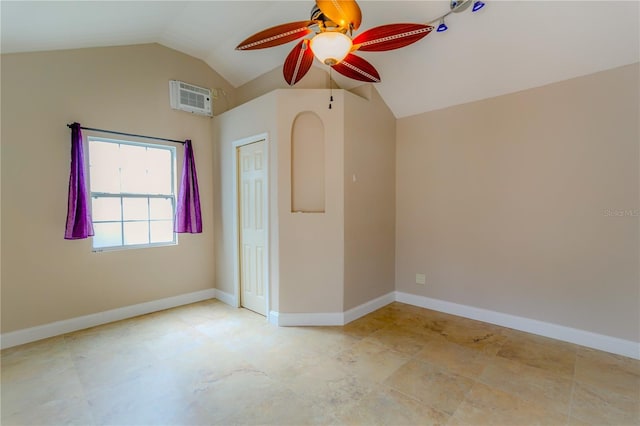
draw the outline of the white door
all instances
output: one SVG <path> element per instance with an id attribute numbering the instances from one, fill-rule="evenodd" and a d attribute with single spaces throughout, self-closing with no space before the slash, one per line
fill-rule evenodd
<path id="1" fill-rule="evenodd" d="M 238 165 L 238 199 L 240 251 L 240 284 L 241 306 L 266 316 L 266 231 L 266 181 L 265 165 L 266 157 L 264 140 L 249 144 L 240 146 L 237 153 Z"/>

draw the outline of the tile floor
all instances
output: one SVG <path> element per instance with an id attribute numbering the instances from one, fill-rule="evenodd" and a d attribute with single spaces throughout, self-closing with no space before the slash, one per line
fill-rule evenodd
<path id="1" fill-rule="evenodd" d="M 269 425 L 356 424 L 413 425 L 640 425 L 640 361 L 626 358 L 496 326 L 397 303 L 392 304 L 343 327 L 274 327 L 256 314 L 212 300 L 72 333 L 2 351 L 1 425 L 213 425 L 262 424 Z"/>

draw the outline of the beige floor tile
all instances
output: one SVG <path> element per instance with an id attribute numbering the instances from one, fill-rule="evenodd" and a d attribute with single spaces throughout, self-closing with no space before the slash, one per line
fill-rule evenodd
<path id="1" fill-rule="evenodd" d="M 169 409 L 161 402 L 175 398 L 184 400 L 183 395 L 192 396 L 191 390 L 192 386 L 178 371 L 164 368 L 160 364 L 139 371 L 139 374 L 127 381 L 106 385 L 87 390 L 86 395 L 90 405 L 94 420 L 98 424 L 124 424 L 125 419 L 130 418 L 131 424 L 153 424 L 153 419 L 157 419 L 155 414 L 149 412 L 154 406 L 156 410 L 164 410 Z M 192 401 L 186 398 L 187 403 Z"/>
<path id="2" fill-rule="evenodd" d="M 456 316 L 423 309 L 423 314 L 400 318 L 394 323 L 401 328 L 432 338 L 440 338 L 448 341 L 489 355 L 493 355 L 500 349 L 502 345 L 507 339 L 502 333 L 503 328 L 491 324 L 483 323 Z"/>
<path id="3" fill-rule="evenodd" d="M 367 380 L 352 374 L 330 359 L 321 362 L 308 368 L 298 376 L 290 378 L 284 381 L 284 385 L 302 399 L 312 404 L 313 416 L 317 417 L 325 413 L 330 413 L 334 416 L 341 416 L 350 410 L 372 390 L 375 385 L 372 381 Z"/>
<path id="4" fill-rule="evenodd" d="M 485 384 L 537 405 L 550 408 L 561 413 L 568 414 L 570 405 L 573 382 L 569 376 L 554 374 L 542 369 L 528 366 L 518 362 L 499 357 L 495 357 L 486 368 L 478 380 Z"/>
<path id="5" fill-rule="evenodd" d="M 150 401 L 141 401 L 135 404 L 116 407 L 98 420 L 95 424 L 104 425 L 123 426 L 134 425 L 138 426 L 183 425 L 203 425 L 222 424 L 220 417 L 193 399 L 190 395 L 186 397 L 181 394 L 176 393 Z"/>
<path id="6" fill-rule="evenodd" d="M 395 351 L 403 353 L 407 355 L 414 355 L 427 345 L 428 339 L 422 335 L 392 326 L 388 326 L 375 332 L 363 340 L 365 341 L 383 345 Z"/>
<path id="7" fill-rule="evenodd" d="M 475 382 L 465 377 L 448 372 L 431 364 L 415 360 L 411 360 L 398 369 L 385 383 L 387 385 L 399 391 L 408 396 L 416 399 L 430 407 L 444 413 L 451 415 L 462 401 Z"/>
<path id="8" fill-rule="evenodd" d="M 365 316 L 365 317 L 356 320 L 340 328 L 341 332 L 356 338 L 364 338 L 381 329 L 388 325 L 389 323 L 380 319 Z"/>
<path id="9" fill-rule="evenodd" d="M 157 338 L 163 336 L 168 332 L 185 330 L 190 325 L 181 319 L 179 315 L 174 314 L 172 310 L 168 310 L 149 314 L 134 318 L 125 322 L 130 322 L 129 327 L 129 332 L 119 339 L 124 343 L 130 344 L 143 343 Z"/>
<path id="10" fill-rule="evenodd" d="M 29 416 L 29 412 L 40 406 L 47 405 L 53 408 L 66 406 L 63 401 L 70 400 L 84 399 L 84 393 L 83 388 L 74 368 L 70 367 L 42 377 L 32 377 L 26 380 L 7 382 L 3 380 L 2 384 L 0 401 L 2 418 L 19 417 Z"/>
<path id="11" fill-rule="evenodd" d="M 209 300 L 176 308 L 174 314 L 183 321 L 191 326 L 195 326 L 217 320 L 223 320 L 234 314 L 237 309 L 224 304 L 221 302 L 214 300 Z"/>
<path id="12" fill-rule="evenodd" d="M 300 343 L 325 355 L 334 356 L 351 347 L 360 340 L 347 334 L 342 333 L 338 327 L 308 327 L 300 337 Z"/>
<path id="13" fill-rule="evenodd" d="M 565 425 L 568 419 L 566 415 L 528 403 L 510 394 L 494 389 L 478 382 L 472 389 L 453 415 L 449 424 L 454 425 L 542 425 Z"/>
<path id="14" fill-rule="evenodd" d="M 215 341 L 220 342 L 232 349 L 238 349 L 246 346 L 247 341 L 251 341 L 261 336 L 267 335 L 274 326 L 268 324 L 264 318 L 256 314 L 251 314 L 259 319 L 248 319 L 243 309 L 238 309 L 236 313 L 223 320 L 216 320 L 194 326 L 197 331 Z"/>
<path id="15" fill-rule="evenodd" d="M 575 345 L 536 335 L 509 330 L 507 333 L 508 338 L 497 353 L 497 356 L 519 362 L 534 367 L 543 369 L 558 374 L 573 376 L 576 359 L 577 346 Z"/>
<path id="16" fill-rule="evenodd" d="M 271 344 L 267 346 L 259 346 L 249 351 L 240 351 L 234 350 L 235 356 L 257 369 L 266 373 L 271 377 L 277 380 L 287 380 L 298 376 L 303 373 L 309 368 L 322 362 L 330 359 L 330 357 L 307 344 L 299 338 L 295 338 L 278 344 Z"/>
<path id="17" fill-rule="evenodd" d="M 373 391 L 352 409 L 338 420 L 340 424 L 357 425 L 426 425 L 446 425 L 450 416 L 429 407 L 395 390 L 381 388 Z"/>
<path id="18" fill-rule="evenodd" d="M 104 387 L 108 387 L 118 383 L 128 381 L 139 376 L 140 372 L 151 367 L 157 360 L 151 351 L 143 346 L 134 346 L 130 347 L 120 347 L 116 350 L 108 350 L 106 349 L 102 352 L 92 352 L 88 354 L 80 355 L 75 355 L 73 361 L 78 375 L 84 387 L 88 390 Z"/>
<path id="19" fill-rule="evenodd" d="M 195 386 L 187 390 L 201 405 L 206 407 L 211 414 L 213 423 L 229 424 L 233 418 L 244 415 L 249 416 L 248 410 L 252 411 L 261 406 L 265 407 L 269 406 L 268 398 L 273 395 L 271 408 L 279 406 L 277 402 L 283 399 L 283 393 L 290 395 L 289 390 L 285 388 L 262 372 L 254 369 L 236 370 L 214 380 L 202 380 Z"/>
<path id="20" fill-rule="evenodd" d="M 167 372 L 172 373 L 169 377 L 174 388 L 184 393 L 196 395 L 214 385 L 230 377 L 254 373 L 260 376 L 266 375 L 250 363 L 246 361 L 236 353 L 217 343 L 211 342 L 206 345 L 197 348 L 174 357 L 163 360 L 144 372 L 144 376 L 152 376 L 154 371 Z"/>
<path id="21" fill-rule="evenodd" d="M 502 328 L 494 325 L 471 320 L 464 318 L 455 317 L 457 318 L 444 324 L 444 329 L 440 334 L 449 341 L 489 355 L 495 355 L 502 347 L 507 340 L 506 336 L 502 334 Z"/>
<path id="22" fill-rule="evenodd" d="M 594 386 L 601 387 L 640 400 L 640 360 L 636 360 L 596 350 L 584 348 L 579 348 L 576 361 L 575 376 L 576 381 Z"/>
<path id="23" fill-rule="evenodd" d="M 64 337 L 60 336 L 8 349 L 2 352 L 0 363 L 2 367 L 1 376 L 1 381 L 5 386 L 15 382 L 34 379 L 43 379 L 50 375 L 55 375 L 60 372 L 73 367 L 73 362 L 71 353 L 65 343 Z"/>
<path id="24" fill-rule="evenodd" d="M 187 352 L 198 347 L 207 344 L 212 339 L 196 330 L 189 328 L 176 331 L 170 331 L 163 335 L 151 340 L 145 342 L 145 346 L 153 355 L 156 359 L 162 359 L 174 357 L 184 352 Z"/>
<path id="25" fill-rule="evenodd" d="M 438 366 L 454 373 L 474 379 L 480 375 L 493 357 L 486 355 L 479 351 L 441 339 L 431 339 L 421 351 L 416 354 L 416 359 L 422 360 Z"/>
<path id="26" fill-rule="evenodd" d="M 75 355 L 81 355 L 108 352 L 115 349 L 128 349 L 142 344 L 143 338 L 139 333 L 132 333 L 131 329 L 137 319 L 125 321 L 120 321 L 86 329 L 67 334 L 64 337 L 65 342 L 70 351 Z"/>
<path id="27" fill-rule="evenodd" d="M 571 410 L 571 416 L 591 425 L 640 425 L 640 399 L 636 396 L 631 396 L 627 394 L 620 394 L 604 388 L 576 382 L 573 395 Z"/>
<path id="28" fill-rule="evenodd" d="M 336 362 L 350 373 L 367 380 L 379 383 L 384 381 L 400 367 L 409 360 L 408 356 L 390 349 L 384 346 L 364 341 L 360 341 L 335 357 Z"/>
<path id="29" fill-rule="evenodd" d="M 221 421 L 222 424 L 253 425 L 326 425 L 336 422 L 330 412 L 315 410 L 312 402 L 303 400 L 291 391 L 284 388 L 277 388 L 272 391 L 255 397 L 250 400 L 234 413 Z"/>
<path id="30" fill-rule="evenodd" d="M 590 424 L 574 417 L 570 416 L 567 423 L 568 426 L 594 426 Z"/>
<path id="31" fill-rule="evenodd" d="M 3 411 L 0 423 L 4 426 L 24 426 L 47 425 L 69 425 L 88 426 L 94 424 L 94 422 L 89 405 L 84 396 L 73 395 L 75 396 L 66 395 L 63 399 L 57 399 L 41 403 L 31 405 L 25 410 L 6 416 Z"/>
<path id="32" fill-rule="evenodd" d="M 444 314 L 435 313 L 434 311 L 428 311 L 430 315 L 418 314 L 399 318 L 393 324 L 402 329 L 409 330 L 415 333 L 429 337 L 444 337 L 443 334 L 445 327 L 449 324 L 452 319 L 452 316 Z"/>

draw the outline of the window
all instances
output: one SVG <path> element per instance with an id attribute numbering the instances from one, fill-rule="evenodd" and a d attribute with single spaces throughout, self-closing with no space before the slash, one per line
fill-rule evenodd
<path id="1" fill-rule="evenodd" d="M 92 216 L 94 229 L 93 246 L 94 251 L 109 249 L 141 247 L 176 244 L 176 236 L 173 230 L 175 203 L 175 148 L 168 146 L 89 137 L 90 182 L 92 205 Z"/>

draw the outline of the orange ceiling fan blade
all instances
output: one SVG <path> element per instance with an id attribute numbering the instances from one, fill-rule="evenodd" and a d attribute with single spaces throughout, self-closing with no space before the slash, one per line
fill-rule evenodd
<path id="1" fill-rule="evenodd" d="M 347 77 L 364 82 L 377 83 L 381 81 L 380 77 L 376 69 L 368 62 L 364 59 L 353 54 L 349 54 L 344 60 L 332 67 L 334 70 Z"/>
<path id="2" fill-rule="evenodd" d="M 360 9 L 355 0 L 316 0 L 316 4 L 323 14 L 333 22 L 341 27 L 353 30 L 357 30 L 360 26 L 362 19 L 362 14 Z"/>
<path id="3" fill-rule="evenodd" d="M 298 21 L 275 26 L 255 34 L 245 40 L 236 47 L 236 50 L 252 50 L 272 47 L 286 43 L 297 39 L 303 37 L 312 32 L 309 27 L 315 21 Z"/>
<path id="4" fill-rule="evenodd" d="M 411 44 L 421 39 L 430 33 L 434 27 L 429 25 L 407 23 L 409 24 L 402 23 L 398 24 L 391 24 L 375 27 L 360 34 L 353 39 L 354 50 L 369 51 L 384 51 L 398 49 Z"/>
<path id="5" fill-rule="evenodd" d="M 283 69 L 283 74 L 285 79 L 290 86 L 295 85 L 298 81 L 304 77 L 309 70 L 314 60 L 314 56 L 309 45 L 309 40 L 306 39 L 299 42 L 288 55 L 285 61 Z"/>

